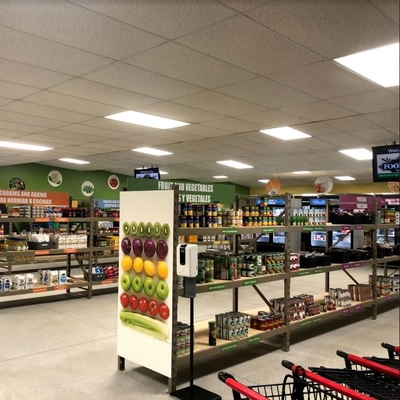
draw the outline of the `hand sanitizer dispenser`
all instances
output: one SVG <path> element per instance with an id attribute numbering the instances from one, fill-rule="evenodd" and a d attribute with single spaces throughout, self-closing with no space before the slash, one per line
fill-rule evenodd
<path id="1" fill-rule="evenodd" d="M 197 276 L 198 270 L 198 246 L 195 244 L 179 244 L 177 247 L 177 253 L 176 251 L 177 259 L 177 275 L 185 277 L 194 278 Z"/>

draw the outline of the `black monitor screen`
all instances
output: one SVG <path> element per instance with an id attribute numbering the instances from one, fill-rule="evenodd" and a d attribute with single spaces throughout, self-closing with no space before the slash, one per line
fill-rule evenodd
<path id="1" fill-rule="evenodd" d="M 373 182 L 382 182 L 399 181 L 400 177 L 400 145 L 395 144 L 390 146 L 384 146 L 376 147 L 372 148 L 373 154 L 373 158 L 372 162 L 373 168 Z"/>
<path id="2" fill-rule="evenodd" d="M 160 177 L 159 168 L 151 168 L 135 169 L 134 172 L 134 177 L 138 179 L 149 179 L 160 180 Z"/>

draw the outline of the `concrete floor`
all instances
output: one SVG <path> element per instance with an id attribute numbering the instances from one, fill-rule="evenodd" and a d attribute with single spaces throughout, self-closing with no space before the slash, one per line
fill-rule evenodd
<path id="1" fill-rule="evenodd" d="M 31 400 L 77 400 L 168 399 L 166 378 L 127 361 L 126 372 L 117 372 L 116 337 L 117 315 L 117 294 L 96 295 L 91 301 L 84 298 L 0 309 L 0 399 L 11 400 L 24 398 Z M 337 349 L 361 355 L 385 356 L 385 351 L 379 346 L 382 341 L 399 344 L 399 310 L 396 304 L 391 307 L 382 307 L 376 321 L 370 319 L 370 311 L 366 310 L 353 317 L 347 316 L 332 320 L 322 325 L 293 333 L 290 353 L 280 351 L 281 337 L 259 344 L 196 365 L 196 384 L 221 395 L 223 399 L 232 399 L 231 391 L 217 379 L 217 371 L 227 370 L 246 385 L 281 382 L 287 370 L 280 366 L 281 360 L 286 359 L 304 366 L 325 366 L 342 367 L 344 361 L 335 355 Z M 223 291 L 199 295 L 196 300 L 196 319 L 212 318 L 215 313 L 229 309 L 231 304 L 231 291 Z M 292 294 L 323 292 L 324 278 L 320 275 L 292 279 Z M 262 306 L 260 299 L 252 288 L 240 288 L 240 307 L 244 309 Z M 274 282 L 259 286 L 267 297 L 282 296 L 283 282 Z M 339 271 L 331 274 L 331 287 L 343 287 L 352 282 L 346 275 Z M 179 299 L 179 317 L 183 322 L 188 320 L 188 299 Z M 358 268 L 353 275 L 361 281 L 367 281 L 370 268 Z M 188 379 L 188 371 L 184 369 L 179 372 L 179 387 L 186 387 Z"/>

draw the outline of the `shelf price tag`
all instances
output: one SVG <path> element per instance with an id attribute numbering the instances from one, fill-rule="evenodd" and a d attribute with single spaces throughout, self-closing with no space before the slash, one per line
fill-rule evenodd
<path id="1" fill-rule="evenodd" d="M 310 271 L 308 270 L 304 270 L 306 271 L 300 271 L 298 272 L 298 276 L 300 276 L 309 275 L 310 273 Z"/>
<path id="2" fill-rule="evenodd" d="M 119 222 L 121 220 L 119 219 L 121 218 L 118 217 L 114 218 L 115 223 L 116 222 Z"/>
<path id="3" fill-rule="evenodd" d="M 261 232 L 264 233 L 271 233 L 275 232 L 275 228 L 267 227 L 265 227 L 261 229 Z"/>
<path id="4" fill-rule="evenodd" d="M 57 285 L 59 286 L 54 286 L 54 290 L 65 290 L 67 289 L 67 285 Z"/>
<path id="5" fill-rule="evenodd" d="M 249 280 L 243 280 L 243 286 L 248 286 L 255 285 L 257 283 L 257 279 L 251 279 Z"/>
<path id="6" fill-rule="evenodd" d="M 37 287 L 39 288 L 34 288 L 32 289 L 32 293 L 45 292 L 49 289 L 46 287 Z"/>
<path id="7" fill-rule="evenodd" d="M 365 228 L 361 225 L 356 225 L 355 228 L 355 230 L 362 230 Z"/>
<path id="8" fill-rule="evenodd" d="M 50 253 L 50 251 L 48 250 L 36 250 L 35 252 L 35 256 L 42 255 L 49 255 Z"/>
<path id="9" fill-rule="evenodd" d="M 317 269 L 313 270 L 313 273 L 316 274 L 324 272 L 324 269 L 318 268 L 320 269 Z"/>
<path id="10" fill-rule="evenodd" d="M 48 222 L 51 220 L 48 218 L 35 218 L 34 221 L 37 222 Z"/>
<path id="11" fill-rule="evenodd" d="M 304 232 L 319 231 L 325 231 L 326 228 L 322 226 L 303 226 L 302 229 Z"/>
<path id="12" fill-rule="evenodd" d="M 348 231 L 346 230 L 350 230 L 350 226 L 342 226 L 342 231 L 344 230 Z"/>
<path id="13" fill-rule="evenodd" d="M 322 321 L 322 317 L 317 317 L 319 318 L 316 318 L 308 320 L 305 321 L 300 324 L 301 327 L 309 325 Z"/>
<path id="14" fill-rule="evenodd" d="M 350 268 L 350 264 L 346 263 L 348 264 L 343 264 L 342 267 L 342 269 L 346 269 Z"/>
<path id="15" fill-rule="evenodd" d="M 342 315 L 346 315 L 346 314 L 350 313 L 350 308 L 346 308 L 341 311 Z"/>
<path id="16" fill-rule="evenodd" d="M 101 284 L 110 284 L 114 283 L 114 280 L 112 279 L 106 279 L 102 281 Z"/>
<path id="17" fill-rule="evenodd" d="M 119 250 L 119 246 L 114 246 L 114 251 L 118 251 Z"/>
<path id="18" fill-rule="evenodd" d="M 230 344 L 222 346 L 221 349 L 222 352 L 230 351 L 231 350 L 236 349 L 238 345 L 236 344 L 238 343 L 230 343 Z"/>
<path id="19" fill-rule="evenodd" d="M 363 307 L 360 303 L 360 305 L 356 305 L 354 308 L 355 311 L 359 311 L 363 309 Z"/>
<path id="20" fill-rule="evenodd" d="M 252 337 L 247 340 L 247 344 L 251 344 L 260 342 L 261 340 L 261 336 L 259 335 Z"/>
<path id="21" fill-rule="evenodd" d="M 55 222 L 67 222 L 70 220 L 67 218 L 61 217 L 57 217 L 53 220 L 55 220 Z"/>
<path id="22" fill-rule="evenodd" d="M 208 287 L 208 291 L 216 291 L 223 290 L 227 287 L 226 286 L 225 284 L 213 284 Z"/>
<path id="23" fill-rule="evenodd" d="M 64 253 L 66 254 L 77 253 L 77 249 L 64 249 Z"/>
<path id="24" fill-rule="evenodd" d="M 232 235 L 236 234 L 238 233 L 238 229 L 236 228 L 224 228 L 221 230 L 221 234 Z"/>
<path id="25" fill-rule="evenodd" d="M 386 297 L 386 300 L 391 300 L 392 299 L 392 295 L 390 295 Z"/>
<path id="26" fill-rule="evenodd" d="M 360 262 L 355 262 L 353 265 L 354 268 L 359 267 L 363 266 L 362 265 L 362 263 Z"/>

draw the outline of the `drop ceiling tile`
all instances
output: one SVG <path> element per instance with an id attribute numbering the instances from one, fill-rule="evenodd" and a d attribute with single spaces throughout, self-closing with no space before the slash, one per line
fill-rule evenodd
<path id="1" fill-rule="evenodd" d="M 294 67 L 320 61 L 321 57 L 266 28 L 244 16 L 236 16 L 213 25 L 178 39 L 176 41 L 189 47 L 261 75 L 265 75 L 288 67 L 295 68 Z"/>
<path id="2" fill-rule="evenodd" d="M 370 0 L 370 2 L 374 4 L 377 7 L 385 14 L 395 22 L 399 25 L 399 2 L 391 0 Z"/>
<path id="3" fill-rule="evenodd" d="M 0 120 L 25 124 L 27 125 L 31 125 L 39 127 L 48 128 L 57 128 L 65 126 L 69 124 L 68 122 L 54 120 L 31 115 L 27 115 L 20 113 L 7 111 L 5 110 L 0 110 Z"/>
<path id="4" fill-rule="evenodd" d="M 157 47 L 128 58 L 123 61 L 135 66 L 190 83 L 206 88 L 212 88 L 246 80 L 255 77 L 256 75 L 237 67 L 173 42 L 168 42 Z"/>
<path id="5" fill-rule="evenodd" d="M 35 88 L 21 85 L 4 81 L 0 81 L 0 96 L 10 99 L 19 99 L 33 94 L 34 93 L 38 92 L 40 89 Z"/>
<path id="6" fill-rule="evenodd" d="M 72 124 L 62 128 L 63 132 L 64 131 L 75 133 L 79 135 L 84 134 L 84 135 L 99 136 L 103 138 L 111 138 L 116 139 L 130 137 L 129 133 L 114 130 L 104 129 L 94 126 L 83 125 L 77 124 Z"/>
<path id="7" fill-rule="evenodd" d="M 90 80 L 119 88 L 133 91 L 142 94 L 159 98 L 165 100 L 198 92 L 202 90 L 202 88 L 180 81 L 155 73 L 120 62 L 117 62 L 113 64 L 85 75 L 84 78 Z"/>
<path id="8" fill-rule="evenodd" d="M 132 92 L 127 90 L 121 89 L 80 78 L 76 78 L 54 87 L 50 90 L 60 93 L 77 97 L 102 103 L 130 109 L 134 109 L 138 107 L 155 103 L 161 100 L 155 98 Z"/>
<path id="9" fill-rule="evenodd" d="M 399 137 L 400 136 L 399 134 L 400 130 L 399 132 L 399 126 L 394 126 L 396 127 L 387 127 L 385 128 Z"/>
<path id="10" fill-rule="evenodd" d="M 235 146 L 239 148 L 249 144 L 249 140 L 245 138 L 242 137 L 242 135 L 235 134 L 235 135 L 224 136 L 222 137 L 218 137 L 214 139 L 214 142 L 219 143 L 221 147 L 226 146 Z M 265 135 L 263 135 L 264 137 L 264 142 L 265 140 Z"/>
<path id="11" fill-rule="evenodd" d="M 96 116 L 104 116 L 126 111 L 126 109 L 116 107 L 75 97 L 48 91 L 41 91 L 41 92 L 25 98 L 24 101 L 45 106 L 53 107 L 70 111 Z"/>
<path id="12" fill-rule="evenodd" d="M 249 10 L 260 6 L 267 3 L 267 2 L 271 0 L 245 0 L 247 1 L 239 0 L 218 0 L 219 2 L 224 4 L 240 12 L 248 11 Z"/>
<path id="13" fill-rule="evenodd" d="M 173 103 L 169 101 L 165 101 L 149 105 L 142 107 L 137 108 L 136 111 L 138 111 L 164 117 L 178 120 L 191 123 L 196 123 L 208 121 L 222 118 L 222 115 L 179 104 Z"/>
<path id="14" fill-rule="evenodd" d="M 249 142 L 249 145 L 254 145 L 254 143 L 264 143 L 266 139 L 266 135 L 258 131 L 257 132 L 253 132 L 241 133 L 234 136 L 243 139 Z"/>
<path id="15" fill-rule="evenodd" d="M 373 144 L 377 144 L 384 145 L 385 143 L 389 143 L 394 140 L 396 140 L 396 135 L 389 131 L 385 129 L 381 128 L 376 128 L 378 129 L 365 130 L 353 132 L 351 134 L 356 137 L 366 142 Z M 398 141 L 398 134 L 397 139 Z"/>
<path id="16" fill-rule="evenodd" d="M 390 110 L 378 112 L 373 112 L 362 116 L 366 119 L 382 127 L 386 127 L 397 126 L 399 125 L 399 110 L 397 109 L 392 109 L 394 110 Z"/>
<path id="17" fill-rule="evenodd" d="M 322 100 L 317 101 L 299 105 L 284 107 L 280 109 L 281 111 L 301 117 L 306 118 L 309 120 L 318 121 L 342 117 L 350 116 L 355 114 L 355 112 L 348 109 L 343 108 Z"/>
<path id="18" fill-rule="evenodd" d="M 242 157 L 250 157 L 254 156 L 254 152 L 250 150 L 248 150 L 242 147 L 228 146 L 224 146 L 223 148 L 223 152 L 226 153 L 230 154 L 236 159 L 237 156 Z"/>
<path id="19" fill-rule="evenodd" d="M 145 136 L 147 137 L 151 137 L 163 139 L 168 140 L 175 142 L 193 141 L 196 140 L 202 139 L 202 137 L 201 136 L 193 135 L 187 133 L 179 132 L 168 130 L 159 130 L 152 133 L 150 133 Z"/>
<path id="20" fill-rule="evenodd" d="M 330 126 L 335 127 L 343 131 L 348 132 L 366 130 L 370 129 L 374 129 L 379 126 L 368 120 L 365 115 L 363 116 L 353 116 L 326 121 L 326 124 Z"/>
<path id="21" fill-rule="evenodd" d="M 289 125 L 293 125 L 302 123 L 309 122 L 309 119 L 301 118 L 298 116 L 292 115 L 281 111 L 275 110 L 268 110 L 264 111 L 245 115 L 240 116 L 240 119 L 257 123 L 264 125 L 264 128 L 273 127 L 277 127 Z"/>
<path id="22" fill-rule="evenodd" d="M 268 108 L 274 108 L 316 100 L 316 98 L 286 86 L 280 84 L 265 78 L 260 77 L 257 78 L 234 84 L 218 88 L 216 91 L 233 97 L 259 104 Z"/>
<path id="23" fill-rule="evenodd" d="M 80 144 L 80 147 L 85 148 L 87 147 L 97 149 L 110 151 L 114 152 L 115 151 L 121 151 L 126 150 L 126 147 L 124 146 L 118 145 L 118 142 L 113 144 L 107 143 L 107 144 L 100 142 L 98 143 L 94 143 Z"/>
<path id="24" fill-rule="evenodd" d="M 358 148 L 367 147 L 368 149 L 369 144 L 368 142 L 360 140 L 360 138 L 351 135 L 346 133 L 341 133 L 343 134 L 339 134 L 327 136 L 324 137 L 324 140 L 330 143 L 332 143 L 338 146 L 341 146 L 341 148 L 351 148 L 355 146 Z"/>
<path id="25" fill-rule="evenodd" d="M 202 123 L 202 125 L 214 127 L 223 129 L 234 132 L 246 132 L 263 129 L 263 125 L 241 120 L 234 118 L 223 118 L 225 119 L 220 119 L 212 121 Z"/>
<path id="26" fill-rule="evenodd" d="M 21 101 L 15 101 L 8 105 L 2 107 L 2 110 L 15 112 L 30 115 L 73 123 L 86 121 L 94 118 L 89 115 L 79 113 L 62 110 L 51 107 L 43 106 L 25 102 Z"/>
<path id="27" fill-rule="evenodd" d="M 67 127 L 63 127 L 62 130 L 52 129 L 46 131 L 41 133 L 43 135 L 49 136 L 56 139 L 59 138 L 68 138 L 74 141 L 74 144 L 84 143 L 86 142 L 91 143 L 104 141 L 106 137 L 107 138 L 113 138 L 115 142 L 119 139 L 120 135 L 127 135 L 122 133 L 116 132 L 117 133 L 112 132 L 108 132 L 106 136 L 102 136 L 102 132 L 96 131 L 96 134 L 88 134 L 80 132 L 67 131 Z"/>
<path id="28" fill-rule="evenodd" d="M 0 27 L 0 41 L 3 45 L 0 48 L 0 58 L 4 58 L 38 67 L 40 67 L 54 71 L 74 75 L 80 75 L 99 68 L 111 63 L 113 60 L 57 43 L 3 27 Z"/>
<path id="29" fill-rule="evenodd" d="M 3 98 L 0 97 L 0 106 L 2 106 L 13 102 L 15 100 L 11 99 Z"/>
<path id="30" fill-rule="evenodd" d="M 192 1 L 182 2 L 178 2 L 171 0 L 152 0 L 151 2 L 139 0 L 135 0 L 128 2 L 116 2 L 100 1 L 94 2 L 90 0 L 72 0 L 72 2 L 93 10 L 101 14 L 107 15 L 113 18 L 169 39 L 173 39 L 230 17 L 236 14 L 233 10 L 217 2 Z"/>
<path id="31" fill-rule="evenodd" d="M 25 132 L 22 132 L 14 131 L 6 129 L 1 128 L 1 123 L 0 126 L 0 138 L 7 139 L 8 138 L 19 137 L 24 136 L 28 133 Z M 3 139 L 0 139 L 1 140 Z"/>
<path id="32" fill-rule="evenodd" d="M 217 149 L 221 147 L 221 143 L 211 139 L 208 138 L 206 139 L 197 140 L 193 142 L 186 142 L 178 143 L 171 145 L 174 148 L 178 149 L 179 152 L 188 150 L 192 150 L 195 146 L 197 152 L 198 151 L 205 151 L 205 152 L 209 149 Z"/>
<path id="33" fill-rule="evenodd" d="M 324 149 L 335 148 L 337 144 L 333 144 L 324 140 L 325 137 L 318 138 L 312 137 L 301 141 L 301 145 L 306 148 L 312 150 L 320 150 Z M 312 160 L 312 158 L 309 159 Z"/>
<path id="34" fill-rule="evenodd" d="M 333 103 L 351 110 L 361 113 L 368 113 L 394 109 L 399 108 L 399 98 L 394 94 L 384 89 L 380 89 L 372 91 L 346 96 L 335 98 L 329 99 L 329 102 Z"/>
<path id="35" fill-rule="evenodd" d="M 209 138 L 228 135 L 232 133 L 231 132 L 211 127 L 208 127 L 196 124 L 192 124 L 192 125 L 185 126 L 177 128 L 174 128 L 173 131 L 186 133 L 204 137 Z"/>
<path id="36" fill-rule="evenodd" d="M 363 78 L 344 68 L 338 64 L 332 61 L 324 61 L 274 73 L 267 76 L 270 79 L 303 92 L 322 99 L 337 97 L 370 90 L 378 89 L 379 85 L 375 84 L 370 81 Z"/>
<path id="37" fill-rule="evenodd" d="M 70 75 L 63 74 L 56 72 L 33 66 L 0 58 L 0 64 L 1 76 L 3 80 L 14 83 L 37 88 L 44 89 L 68 80 L 72 78 Z"/>
<path id="38" fill-rule="evenodd" d="M 164 42 L 166 40 L 157 36 L 87 9 L 64 1 L 55 0 L 41 0 L 40 4 L 27 0 L 0 2 L 0 25 L 4 26 L 89 52 L 116 59 L 129 56 Z"/>
<path id="39" fill-rule="evenodd" d="M 47 128 L 39 127 L 31 125 L 28 125 L 10 122 L 8 121 L 0 120 L 0 128 L 2 129 L 23 133 L 36 133 L 47 130 Z"/>
<path id="40" fill-rule="evenodd" d="M 66 135 L 54 137 L 54 136 L 44 134 L 43 132 L 39 134 L 30 134 L 20 138 L 28 143 L 32 141 L 38 141 L 45 146 L 57 148 L 63 147 L 65 145 L 76 145 L 78 141 Z M 79 142 L 81 144 L 85 142 L 82 138 Z"/>
<path id="41" fill-rule="evenodd" d="M 242 114 L 246 114 L 263 110 L 265 107 L 254 104 L 215 92 L 211 91 L 202 91 L 204 92 L 197 93 L 182 97 L 174 98 L 173 102 L 212 112 L 216 112 L 223 115 L 230 116 L 237 116 Z"/>
<path id="42" fill-rule="evenodd" d="M 291 126 L 294 128 L 304 133 L 306 133 L 314 137 L 316 136 L 320 136 L 331 135 L 339 133 L 343 133 L 343 131 L 335 127 L 329 125 L 327 122 L 331 122 L 329 121 L 325 122 L 313 122 L 308 124 L 304 124 L 297 126 Z"/>
<path id="43" fill-rule="evenodd" d="M 398 41 L 398 26 L 389 18 L 369 2 L 359 1 L 336 2 L 328 0 L 314 1 L 305 1 L 290 0 L 286 1 L 274 0 L 259 8 L 246 12 L 246 15 L 291 40 L 327 58 L 334 58 L 370 49 Z"/>

